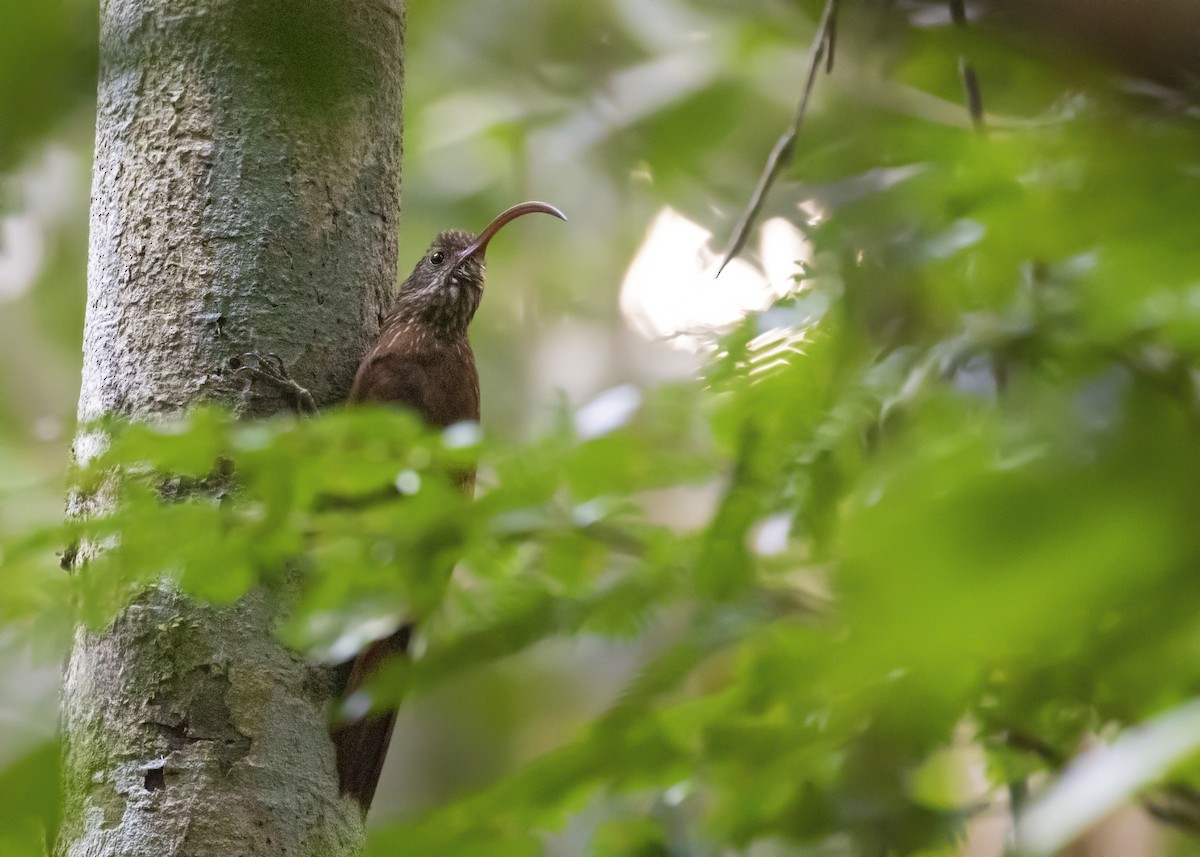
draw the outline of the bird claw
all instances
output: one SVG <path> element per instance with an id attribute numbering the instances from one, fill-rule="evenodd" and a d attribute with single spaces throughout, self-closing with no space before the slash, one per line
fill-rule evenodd
<path id="1" fill-rule="evenodd" d="M 292 379 L 286 369 L 283 359 L 274 353 L 246 352 L 237 357 L 230 358 L 229 364 L 234 373 L 246 377 L 246 393 L 255 380 L 262 381 L 282 392 L 290 398 L 299 414 L 313 415 L 317 413 L 315 402 L 310 392 Z"/>

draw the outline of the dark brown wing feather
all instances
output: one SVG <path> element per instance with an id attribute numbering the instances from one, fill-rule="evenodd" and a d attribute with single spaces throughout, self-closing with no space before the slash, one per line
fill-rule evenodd
<path id="1" fill-rule="evenodd" d="M 420 350 L 395 348 L 406 341 L 386 330 L 380 339 L 381 344 L 365 358 L 360 366 L 349 398 L 350 402 L 376 402 L 404 406 L 416 411 L 431 426 L 444 427 L 460 421 L 479 419 L 479 385 L 473 354 L 466 340 Z M 334 728 L 332 736 L 335 745 L 341 793 L 354 797 L 366 817 L 379 781 L 396 718 L 394 709 Z M 407 624 L 391 636 L 368 646 L 351 664 L 341 698 L 347 698 L 362 687 L 386 659 L 406 653 L 414 625 Z M 474 471 L 456 474 L 459 484 L 468 492 L 473 489 Z"/>
<path id="2" fill-rule="evenodd" d="M 425 410 L 426 392 L 429 382 L 426 361 L 413 356 L 386 352 L 368 356 L 358 370 L 349 398 L 350 403 L 372 402 L 394 404 L 407 407 L 421 413 Z"/>

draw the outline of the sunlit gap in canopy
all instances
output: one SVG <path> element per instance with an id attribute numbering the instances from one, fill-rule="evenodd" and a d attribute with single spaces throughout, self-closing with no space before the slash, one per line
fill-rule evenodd
<path id="1" fill-rule="evenodd" d="M 0 303 L 20 298 L 32 288 L 45 267 L 50 242 L 77 210 L 76 206 L 86 175 L 81 172 L 81 158 L 60 146 L 51 146 L 21 172 L 5 179 L 2 188 L 12 209 L 7 213 L 0 213 Z"/>
<path id="2" fill-rule="evenodd" d="M 667 206 L 656 215 L 624 277 L 619 303 L 626 322 L 647 338 L 667 341 L 675 347 L 696 353 L 712 346 L 715 336 L 729 329 L 748 314 L 766 309 L 775 301 L 804 287 L 796 280 L 801 264 L 811 260 L 811 247 L 797 227 L 784 218 L 771 218 L 758 227 L 759 267 L 740 257 L 731 261 L 717 278 L 722 255 L 711 248 L 712 232 Z M 811 203 L 801 204 L 802 216 L 813 222 L 820 218 L 819 210 Z"/>

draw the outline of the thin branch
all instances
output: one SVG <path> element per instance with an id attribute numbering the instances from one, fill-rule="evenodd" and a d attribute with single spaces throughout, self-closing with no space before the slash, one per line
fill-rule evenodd
<path id="1" fill-rule="evenodd" d="M 1179 783 L 1168 783 L 1156 792 L 1142 797 L 1143 806 L 1150 815 L 1160 821 L 1195 836 L 1200 835 L 1200 793 L 1194 787 Z"/>
<path id="2" fill-rule="evenodd" d="M 977 75 L 973 67 L 960 55 L 959 62 L 959 71 L 966 96 L 968 109 L 975 130 L 982 133 L 985 129 L 983 101 Z"/>
<path id="3" fill-rule="evenodd" d="M 1200 837 L 1200 790 L 1186 783 L 1168 781 L 1141 796 L 1140 801 L 1147 813 L 1160 822 L 1195 837 Z M 1031 753 L 1044 762 L 1051 770 L 1059 771 L 1069 763 L 1070 758 L 1052 745 L 1034 734 L 1008 728 L 1004 733 L 1004 743 L 1013 749 Z"/>
<path id="4" fill-rule="evenodd" d="M 836 15 L 838 0 L 827 0 L 811 46 L 808 71 L 802 96 L 787 128 L 776 143 L 767 160 L 766 164 L 749 202 L 734 231 L 731 243 L 717 272 L 717 277 L 733 258 L 737 256 L 744 247 L 765 201 L 766 196 L 781 171 L 791 162 L 796 142 L 805 117 L 816 78 L 824 59 L 827 73 L 832 70 L 834 49 L 836 40 Z"/>
<path id="5" fill-rule="evenodd" d="M 968 109 L 972 124 L 976 131 L 980 133 L 985 132 L 983 100 L 977 74 L 973 67 L 960 51 L 958 66 L 959 75 L 963 85 Z M 966 14 L 964 0 L 949 0 L 952 21 L 958 28 L 965 28 L 968 24 L 968 19 Z"/>
<path id="6" fill-rule="evenodd" d="M 1067 756 L 1048 742 L 1033 734 L 1016 729 L 1008 728 L 1003 732 L 1003 740 L 1008 747 L 1021 751 L 1031 753 L 1051 767 L 1055 769 L 1061 768 L 1067 761 Z"/>

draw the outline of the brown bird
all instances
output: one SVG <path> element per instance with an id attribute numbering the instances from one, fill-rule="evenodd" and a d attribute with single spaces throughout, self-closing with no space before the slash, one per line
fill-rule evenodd
<path id="1" fill-rule="evenodd" d="M 462 421 L 480 420 L 480 387 L 474 356 L 468 338 L 468 327 L 480 303 L 484 288 L 486 248 L 498 231 L 519 216 L 541 212 L 566 220 L 560 210 L 544 202 L 530 201 L 513 206 L 496 217 L 477 237 L 457 229 L 440 232 L 400 288 L 394 305 L 385 318 L 377 341 L 360 364 L 349 397 L 350 403 L 371 402 L 394 404 L 415 410 L 429 426 L 441 428 Z M 379 780 L 396 717 L 394 709 L 339 726 L 333 732 L 341 792 L 356 798 L 366 816 Z M 384 660 L 406 651 L 413 627 L 407 624 L 388 638 L 370 645 L 352 662 L 343 693 L 344 700 L 361 688 Z M 474 486 L 474 471 L 457 475 L 462 489 L 469 493 Z"/>
<path id="2" fill-rule="evenodd" d="M 466 331 L 482 299 L 487 245 L 500 229 L 522 215 L 540 212 L 567 219 L 557 208 L 544 202 L 528 201 L 513 206 L 496 217 L 477 237 L 459 230 L 441 231 L 400 288 L 393 306 L 383 321 L 379 337 L 358 367 L 349 397 L 350 403 L 384 403 L 411 408 L 431 427 L 442 428 L 458 422 L 480 420 L 480 394 L 478 374 Z M 338 725 L 333 731 L 341 793 L 354 797 L 366 817 L 378 784 L 396 718 L 394 709 Z M 248 353 L 230 361 L 231 368 L 250 379 L 266 381 L 291 397 L 302 413 L 315 414 L 317 409 L 310 393 L 290 378 L 279 356 Z M 387 638 L 369 645 L 344 670 L 343 701 L 361 689 L 384 661 L 407 650 L 413 627 L 408 623 Z M 455 474 L 464 493 L 473 491 L 474 470 Z"/>

